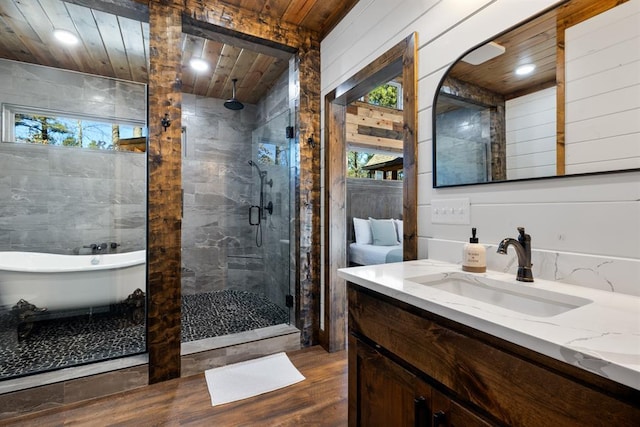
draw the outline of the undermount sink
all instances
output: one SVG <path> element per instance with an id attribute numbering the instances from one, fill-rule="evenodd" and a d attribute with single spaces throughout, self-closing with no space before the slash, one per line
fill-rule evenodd
<path id="1" fill-rule="evenodd" d="M 533 287 L 528 285 L 510 283 L 485 277 L 456 272 L 410 278 L 406 280 L 439 289 L 455 295 L 489 304 L 520 313 L 541 317 L 551 317 L 580 307 L 592 302 L 591 300 L 584 298 Z"/>

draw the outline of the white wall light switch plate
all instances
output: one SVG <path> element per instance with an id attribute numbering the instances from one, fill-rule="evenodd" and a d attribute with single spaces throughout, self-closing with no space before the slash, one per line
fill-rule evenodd
<path id="1" fill-rule="evenodd" d="M 466 225 L 470 224 L 470 203 L 468 198 L 462 199 L 432 199 L 431 204 L 431 218 L 433 224 L 461 224 Z"/>

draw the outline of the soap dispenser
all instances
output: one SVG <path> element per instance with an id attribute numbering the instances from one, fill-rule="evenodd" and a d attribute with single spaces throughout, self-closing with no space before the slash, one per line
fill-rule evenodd
<path id="1" fill-rule="evenodd" d="M 476 236 L 476 228 L 472 228 L 472 236 L 467 244 L 464 245 L 463 251 L 462 270 L 465 271 L 477 273 L 481 273 L 486 271 L 486 250 L 484 246 L 479 244 L 479 240 Z"/>

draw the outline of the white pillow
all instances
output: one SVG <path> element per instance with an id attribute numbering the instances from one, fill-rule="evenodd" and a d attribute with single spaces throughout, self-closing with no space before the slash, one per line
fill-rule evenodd
<path id="1" fill-rule="evenodd" d="M 369 219 L 371 226 L 373 241 L 373 245 L 380 246 L 392 246 L 398 244 L 396 228 L 392 219 L 375 219 L 370 217 Z"/>
<path id="2" fill-rule="evenodd" d="M 354 216 L 353 220 L 355 235 L 355 242 L 358 244 L 372 244 L 373 240 L 370 222 L 368 219 L 355 218 Z"/>
<path id="3" fill-rule="evenodd" d="M 401 243 L 403 242 L 403 222 L 404 221 L 395 219 L 393 220 L 396 227 L 397 237 L 398 242 Z"/>

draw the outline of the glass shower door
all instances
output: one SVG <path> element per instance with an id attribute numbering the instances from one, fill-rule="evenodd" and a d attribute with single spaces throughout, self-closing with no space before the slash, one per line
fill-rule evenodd
<path id="1" fill-rule="evenodd" d="M 291 122 L 291 114 L 289 109 L 271 118 L 252 132 L 252 161 L 258 167 L 252 168 L 253 182 L 251 193 L 251 203 L 254 207 L 250 220 L 256 236 L 256 245 L 260 244 L 260 249 L 264 261 L 263 294 L 286 313 L 287 323 L 291 323 L 291 315 L 294 302 L 293 297 L 291 280 L 294 276 L 292 272 L 292 247 L 291 243 L 292 227 L 291 212 L 293 212 L 292 181 L 295 164 L 292 160 L 292 138 L 286 138 L 290 134 L 286 131 Z M 254 217 L 256 212 L 260 218 Z"/>

